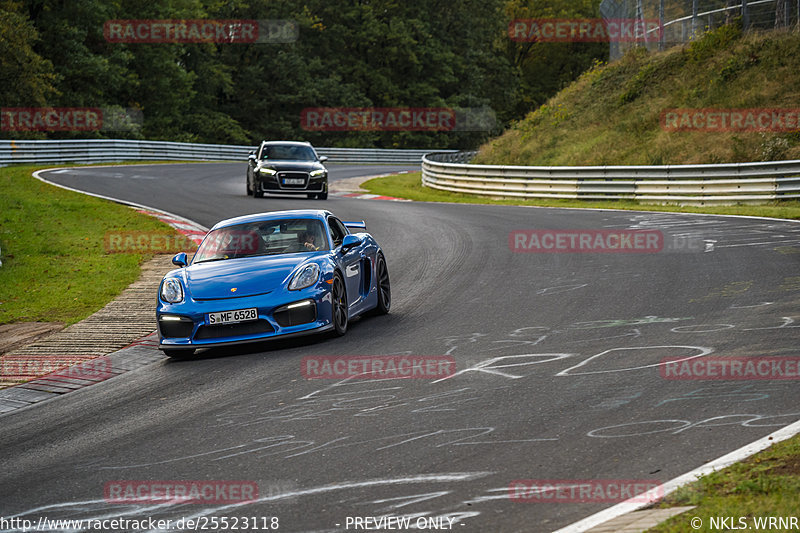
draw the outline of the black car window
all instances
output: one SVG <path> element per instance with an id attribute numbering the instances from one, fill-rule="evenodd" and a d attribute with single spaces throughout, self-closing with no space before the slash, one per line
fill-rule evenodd
<path id="1" fill-rule="evenodd" d="M 331 231 L 331 235 L 334 247 L 341 245 L 344 237 L 348 233 L 343 223 L 334 217 L 329 217 L 328 221 Z"/>
<path id="2" fill-rule="evenodd" d="M 271 159 L 276 160 L 314 161 L 317 159 L 314 151 L 310 146 L 286 144 L 272 144 L 263 146 L 260 156 L 261 160 Z"/>
<path id="3" fill-rule="evenodd" d="M 324 226 L 319 219 L 280 219 L 258 222 L 253 222 L 219 228 L 208 234 L 197 251 L 192 264 L 256 256 L 321 251 L 328 250 L 328 242 L 324 235 Z"/>

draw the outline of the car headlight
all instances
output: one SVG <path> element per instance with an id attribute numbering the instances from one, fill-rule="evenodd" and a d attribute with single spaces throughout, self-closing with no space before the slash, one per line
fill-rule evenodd
<path id="1" fill-rule="evenodd" d="M 311 286 L 316 283 L 319 277 L 320 270 L 318 265 L 312 262 L 296 272 L 289 285 L 289 290 L 300 290 Z"/>
<path id="2" fill-rule="evenodd" d="M 308 174 L 312 177 L 316 177 L 324 174 L 325 173 L 325 169 L 318 169 L 313 171 Z"/>
<path id="3" fill-rule="evenodd" d="M 177 278 L 168 278 L 163 281 L 161 288 L 161 297 L 163 301 L 170 303 L 178 303 L 184 300 L 183 288 L 180 282 Z"/>
<path id="4" fill-rule="evenodd" d="M 261 168 L 260 167 L 259 172 L 263 174 L 273 175 L 277 174 L 277 170 L 276 170 L 269 168 Z"/>

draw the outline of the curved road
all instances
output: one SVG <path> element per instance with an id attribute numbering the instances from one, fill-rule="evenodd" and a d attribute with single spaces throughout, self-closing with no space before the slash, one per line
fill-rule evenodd
<path id="1" fill-rule="evenodd" d="M 387 253 L 395 301 L 389 316 L 359 319 L 344 338 L 311 339 L 213 350 L 190 362 L 162 361 L 57 399 L 0 417 L 0 515 L 33 518 L 177 518 L 201 515 L 279 517 L 280 531 L 345 531 L 347 518 L 383 515 L 455 519 L 451 529 L 464 532 L 550 532 L 607 507 L 610 503 L 516 502 L 509 499 L 508 484 L 517 479 L 554 480 L 620 479 L 664 482 L 800 419 L 796 380 L 673 380 L 662 377 L 664 357 L 800 356 L 800 223 L 676 214 L 374 201 L 331 197 L 327 202 L 287 198 L 254 199 L 244 196 L 244 165 L 227 163 L 77 169 L 44 175 L 58 183 L 171 211 L 208 226 L 228 216 L 279 209 L 328 208 L 343 219 L 363 219 Z M 333 382 L 303 379 L 299 362 L 306 355 L 391 355 L 453 355 L 460 371 L 450 379 Z M 104 485 L 118 480 L 246 480 L 258 483 L 259 501 L 248 504 L 121 505 L 104 501 Z M 665 248 L 657 253 L 515 253 L 509 247 L 509 233 L 523 229 L 574 230 L 650 229 L 662 232 Z M 333 167 L 332 178 L 387 172 L 387 167 Z"/>

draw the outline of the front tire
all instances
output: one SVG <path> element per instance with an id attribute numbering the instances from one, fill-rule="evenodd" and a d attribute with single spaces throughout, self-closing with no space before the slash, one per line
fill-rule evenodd
<path id="1" fill-rule="evenodd" d="M 391 306 L 391 288 L 387 265 L 383 254 L 378 254 L 376 268 L 376 285 L 378 301 L 377 305 L 375 309 L 375 314 L 383 315 L 388 314 Z"/>
<path id="2" fill-rule="evenodd" d="M 328 194 L 326 191 L 325 193 L 321 193 L 316 196 L 318 200 L 319 199 L 322 200 L 326 200 L 328 196 Z"/>
<path id="3" fill-rule="evenodd" d="M 191 358 L 195 354 L 195 349 L 163 349 L 164 354 L 172 359 L 179 360 L 183 360 Z"/>
<path id="4" fill-rule="evenodd" d="M 250 185 L 250 181 L 249 178 L 250 177 L 246 178 L 246 190 L 247 196 L 251 196 L 253 195 L 253 191 Z"/>
<path id="5" fill-rule="evenodd" d="M 346 291 L 342 278 L 338 272 L 334 276 L 334 281 L 332 289 L 332 320 L 334 327 L 334 336 L 343 336 L 347 330 L 349 321 L 347 300 Z"/>

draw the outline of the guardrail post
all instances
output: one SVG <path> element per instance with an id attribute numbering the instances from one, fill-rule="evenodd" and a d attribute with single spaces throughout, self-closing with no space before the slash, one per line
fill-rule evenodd
<path id="1" fill-rule="evenodd" d="M 750 23 L 749 10 L 747 0 L 742 0 L 741 8 L 742 10 L 742 20 L 743 30 L 746 31 L 750 28 Z"/>

